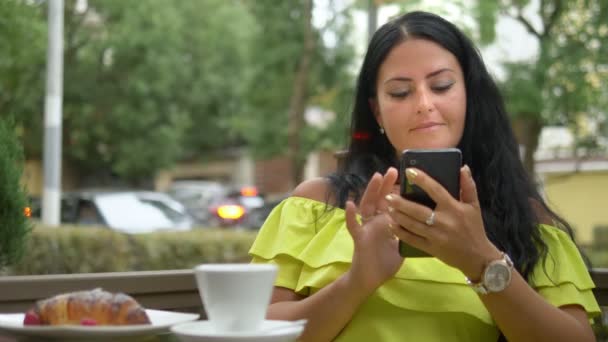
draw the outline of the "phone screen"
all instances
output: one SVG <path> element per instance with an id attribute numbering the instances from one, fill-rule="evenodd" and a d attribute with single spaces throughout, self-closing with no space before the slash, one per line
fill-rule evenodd
<path id="1" fill-rule="evenodd" d="M 462 162 L 462 158 L 461 151 L 456 148 L 450 148 L 446 149 L 409 149 L 403 151 L 400 166 L 400 190 L 402 196 L 407 199 L 434 209 L 437 204 L 421 188 L 416 185 L 409 183 L 405 175 L 405 169 L 411 167 L 419 169 L 425 172 L 443 186 L 454 198 L 458 199 L 460 195 L 460 169 Z M 407 257 L 423 257 L 430 255 L 401 241 L 399 243 L 399 251 L 402 256 Z"/>

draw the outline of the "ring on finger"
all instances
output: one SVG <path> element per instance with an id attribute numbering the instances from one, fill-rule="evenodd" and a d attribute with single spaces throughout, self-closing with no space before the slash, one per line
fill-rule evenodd
<path id="1" fill-rule="evenodd" d="M 432 210 L 430 216 L 425 220 L 426 225 L 431 226 L 433 225 L 435 221 L 435 217 L 436 215 L 434 210 Z"/>

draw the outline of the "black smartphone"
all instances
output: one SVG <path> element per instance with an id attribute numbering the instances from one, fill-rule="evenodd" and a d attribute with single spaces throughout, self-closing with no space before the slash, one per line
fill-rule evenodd
<path id="1" fill-rule="evenodd" d="M 402 197 L 434 209 L 436 204 L 421 188 L 416 185 L 409 183 L 405 175 L 405 170 L 410 167 L 416 168 L 423 171 L 443 186 L 454 198 L 459 199 L 460 195 L 460 170 L 462 163 L 462 155 L 460 150 L 456 148 L 448 148 L 446 149 L 407 149 L 403 151 L 400 166 L 400 193 Z M 399 252 L 402 257 L 430 257 L 427 253 L 409 245 L 399 240 Z"/>

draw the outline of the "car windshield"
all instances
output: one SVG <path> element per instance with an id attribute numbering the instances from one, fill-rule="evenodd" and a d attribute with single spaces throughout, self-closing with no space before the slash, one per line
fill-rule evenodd
<path id="1" fill-rule="evenodd" d="M 124 194 L 106 194 L 96 196 L 95 201 L 101 214 L 109 226 L 128 233 L 141 233 L 148 232 L 164 228 L 169 228 L 173 226 L 171 219 L 161 210 L 156 206 L 141 201 L 136 195 L 126 193 Z"/>
<path id="2" fill-rule="evenodd" d="M 169 190 L 169 194 L 174 198 L 189 207 L 200 206 L 209 206 L 214 199 L 225 196 L 227 189 L 218 183 L 205 183 L 201 184 L 195 183 L 186 183 L 180 184 L 176 184 Z"/>
<path id="3" fill-rule="evenodd" d="M 140 198 L 140 202 L 151 205 L 157 208 L 165 214 L 168 218 L 174 222 L 184 221 L 189 217 L 183 212 L 176 209 L 178 208 L 173 208 L 168 204 L 158 200 L 147 198 Z"/>

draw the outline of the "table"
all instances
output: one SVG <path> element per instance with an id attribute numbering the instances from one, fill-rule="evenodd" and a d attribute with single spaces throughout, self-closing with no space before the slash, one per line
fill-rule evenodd
<path id="1" fill-rule="evenodd" d="M 179 338 L 170 332 L 161 334 L 142 336 L 130 336 L 122 338 L 113 337 L 105 338 L 96 338 L 86 339 L 86 341 L 99 342 L 111 341 L 114 342 L 180 342 Z M 81 338 L 70 339 L 62 338 L 52 338 L 30 337 L 17 337 L 0 334 L 0 342 L 55 342 L 62 341 L 68 342 L 85 341 Z"/>
<path id="2" fill-rule="evenodd" d="M 150 309 L 165 310 L 199 314 L 201 319 L 206 318 L 192 269 L 180 270 L 145 271 L 75 274 L 12 276 L 0 276 L 0 313 L 14 313 L 25 312 L 38 300 L 50 297 L 59 293 L 87 290 L 100 287 L 107 291 L 127 293 L 133 297 L 144 307 Z M 170 333 L 163 334 L 120 338 L 93 339 L 90 341 L 147 342 L 179 342 L 178 338 Z M 76 339 L 68 340 L 63 338 L 45 339 L 39 337 L 19 338 L 8 335 L 4 332 L 0 332 L 0 342 L 67 341 L 77 341 Z"/>

